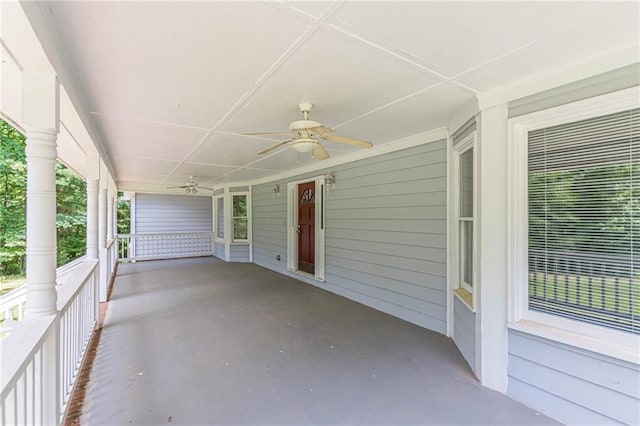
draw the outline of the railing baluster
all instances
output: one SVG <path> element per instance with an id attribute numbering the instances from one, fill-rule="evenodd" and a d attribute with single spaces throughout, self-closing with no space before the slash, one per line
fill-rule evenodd
<path id="1" fill-rule="evenodd" d="M 30 377 L 30 385 L 29 389 L 30 389 L 27 399 L 29 406 L 29 415 L 27 420 L 27 424 L 36 424 L 35 404 L 36 390 L 36 362 L 34 358 L 29 365 Z"/>

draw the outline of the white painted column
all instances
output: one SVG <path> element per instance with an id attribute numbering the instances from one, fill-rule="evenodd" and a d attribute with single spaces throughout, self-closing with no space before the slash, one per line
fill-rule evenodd
<path id="1" fill-rule="evenodd" d="M 55 167 L 57 156 L 56 140 L 59 129 L 59 83 L 56 76 L 48 73 L 22 72 L 22 117 L 26 132 L 27 188 L 26 213 L 26 237 L 27 315 L 31 318 L 52 317 L 54 324 L 44 338 L 41 362 L 41 374 L 43 398 L 42 405 L 42 424 L 57 424 L 59 420 L 60 393 L 59 346 L 59 321 L 57 307 L 56 274 L 56 183 Z"/>
<path id="2" fill-rule="evenodd" d="M 86 242 L 87 246 L 86 253 L 87 259 L 98 259 L 98 189 L 99 183 L 98 179 L 87 179 L 87 211 Z"/>
<path id="3" fill-rule="evenodd" d="M 24 72 L 23 77 L 23 119 L 26 130 L 27 190 L 26 223 L 26 269 L 28 290 L 27 299 L 27 313 L 29 317 L 46 316 L 57 312 L 56 271 L 56 183 L 55 167 L 57 155 L 56 141 L 59 127 L 59 84 L 55 75 L 40 73 L 32 73 Z"/>
<path id="4" fill-rule="evenodd" d="M 106 188 L 100 188 L 98 194 L 99 194 L 98 201 L 98 248 L 101 249 L 106 247 L 107 225 L 107 192 Z"/>
<path id="5" fill-rule="evenodd" d="M 108 286 L 107 269 L 106 237 L 107 229 L 107 188 L 99 188 L 98 207 L 98 247 L 100 263 L 99 267 L 100 273 L 100 288 L 99 292 L 100 296 L 99 301 L 104 303 L 107 299 L 107 284 Z"/>
<path id="6" fill-rule="evenodd" d="M 28 289 L 27 300 L 27 312 L 29 317 L 36 317 L 56 313 L 57 309 L 56 274 L 56 193 L 55 180 L 56 148 L 57 130 L 43 130 L 27 129 L 26 137 L 27 183 L 26 232 L 26 269 Z"/>
<path id="7" fill-rule="evenodd" d="M 480 178 L 478 196 L 479 207 L 476 222 L 479 229 L 479 237 L 477 243 L 479 261 L 476 266 L 479 282 L 476 290 L 479 301 L 476 307 L 476 370 L 482 384 L 495 390 L 506 393 L 508 380 L 507 373 L 508 351 L 507 309 L 507 204 L 507 105 L 501 105 L 481 112 L 479 126 L 480 140 L 476 148 L 478 155 L 478 174 Z"/>

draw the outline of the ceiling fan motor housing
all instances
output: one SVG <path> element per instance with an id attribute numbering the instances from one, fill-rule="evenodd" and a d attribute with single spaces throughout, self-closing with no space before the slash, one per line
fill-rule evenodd
<path id="1" fill-rule="evenodd" d="M 310 129 L 317 127 L 320 127 L 322 124 L 318 122 L 311 120 L 296 120 L 298 121 L 293 121 L 290 125 L 290 130 L 295 133 L 301 132 Z"/>

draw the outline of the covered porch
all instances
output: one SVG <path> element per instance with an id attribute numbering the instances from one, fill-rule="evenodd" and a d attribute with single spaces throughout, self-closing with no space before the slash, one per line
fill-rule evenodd
<path id="1" fill-rule="evenodd" d="M 169 423 L 535 424 L 556 421 L 571 425 L 640 424 L 640 278 L 637 255 L 640 208 L 640 3 L 632 1 L 592 2 L 359 2 L 355 1 L 141 2 L 57 2 L 0 0 L 0 116 L 26 135 L 26 243 L 27 289 L 0 308 L 26 307 L 26 315 L 0 343 L 0 425 L 27 424 L 57 425 L 71 419 L 90 424 Z M 56 270 L 56 161 L 61 161 L 86 181 L 86 255 L 68 268 Z M 108 309 L 81 416 L 72 419 L 70 403 L 99 325 L 100 303 Z M 116 211 L 119 192 L 130 200 L 131 233 L 118 235 Z"/>
<path id="2" fill-rule="evenodd" d="M 79 424 L 294 424 L 298 425 L 341 424 L 473 424 L 537 425 L 556 424 L 552 420 L 499 393 L 481 386 L 450 339 L 321 289 L 253 264 L 229 263 L 210 257 L 206 258 L 143 262 L 121 265 L 118 271 L 86 393 Z"/>

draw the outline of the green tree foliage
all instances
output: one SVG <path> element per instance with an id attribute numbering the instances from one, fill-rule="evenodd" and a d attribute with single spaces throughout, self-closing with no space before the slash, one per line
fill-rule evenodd
<path id="1" fill-rule="evenodd" d="M 626 254 L 640 246 L 640 236 L 638 232 L 640 224 L 640 164 L 626 165 L 615 164 L 574 170 L 554 171 L 529 176 L 529 202 L 530 248 L 543 248 L 542 244 L 546 241 L 546 248 L 551 250 L 579 252 L 602 252 L 614 254 Z"/>
<path id="2" fill-rule="evenodd" d="M 0 204 L 0 275 L 20 275 L 24 273 L 25 265 L 26 223 L 25 217 L 26 195 L 26 179 L 25 138 L 8 123 L 0 119 L 0 191 L 1 195 Z"/>
<path id="3" fill-rule="evenodd" d="M 125 199 L 123 192 L 118 192 L 117 207 L 117 234 L 126 234 L 130 233 L 130 201 Z"/>
<path id="4" fill-rule="evenodd" d="M 5 121 L 0 119 L 0 275 L 23 275 L 25 271 L 26 222 L 26 180 L 25 137 Z M 86 183 L 64 165 L 57 163 L 56 170 L 57 213 L 56 219 L 57 229 L 57 265 L 62 265 L 84 254 L 86 243 Z"/>
<path id="5" fill-rule="evenodd" d="M 57 214 L 56 218 L 57 234 L 57 265 L 61 266 L 85 254 L 86 248 L 86 183 L 64 165 L 56 163 L 56 172 Z"/>

